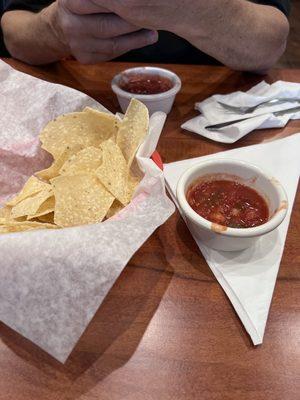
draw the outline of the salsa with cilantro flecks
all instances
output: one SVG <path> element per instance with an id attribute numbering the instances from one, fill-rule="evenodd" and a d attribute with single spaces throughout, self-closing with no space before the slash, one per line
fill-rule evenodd
<path id="1" fill-rule="evenodd" d="M 269 211 L 268 206 L 265 200 L 256 190 L 236 181 L 224 180 L 208 180 L 198 181 L 189 188 L 187 195 L 187 200 L 192 209 L 202 217 L 214 223 L 228 227 L 235 228 L 249 228 L 258 226 L 267 222 L 269 218 Z"/>

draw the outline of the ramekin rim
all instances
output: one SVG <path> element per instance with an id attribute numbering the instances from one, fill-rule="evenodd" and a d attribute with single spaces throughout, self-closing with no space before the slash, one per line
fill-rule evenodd
<path id="1" fill-rule="evenodd" d="M 125 98 L 131 98 L 133 97 L 140 100 L 147 101 L 156 101 L 171 97 L 176 95 L 180 91 L 182 84 L 181 80 L 177 74 L 170 70 L 164 68 L 147 66 L 140 66 L 138 67 L 134 67 L 126 69 L 115 75 L 112 80 L 111 85 L 112 89 L 116 94 Z M 151 71 L 149 70 L 156 71 L 161 71 L 170 76 L 174 82 L 174 86 L 169 90 L 165 92 L 156 94 L 145 95 L 130 93 L 124 90 L 119 87 L 119 81 L 122 75 L 126 73 L 130 73 L 140 69 Z"/>
<path id="2" fill-rule="evenodd" d="M 180 207 L 184 214 L 199 226 L 209 231 L 231 237 L 252 237 L 261 236 L 276 229 L 282 222 L 287 214 L 288 206 L 288 198 L 284 188 L 280 182 L 255 164 L 236 159 L 219 158 L 214 160 L 201 161 L 191 166 L 185 170 L 179 179 L 176 190 L 176 196 Z M 280 204 L 284 202 L 285 207 L 276 211 L 272 217 L 265 223 L 256 227 L 248 228 L 237 228 L 225 227 L 211 222 L 202 217 L 193 210 L 186 199 L 186 194 L 184 188 L 186 182 L 192 173 L 194 173 L 198 169 L 206 165 L 221 164 L 224 163 L 228 163 L 246 166 L 253 171 L 269 180 L 278 194 L 280 200 Z"/>

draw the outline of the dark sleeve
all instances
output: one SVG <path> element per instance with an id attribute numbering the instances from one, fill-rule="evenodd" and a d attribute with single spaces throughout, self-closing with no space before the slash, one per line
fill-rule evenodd
<path id="1" fill-rule="evenodd" d="M 10 56 L 8 52 L 4 43 L 2 30 L 0 28 L 0 57 L 8 57 Z"/>
<path id="2" fill-rule="evenodd" d="M 18 10 L 26 10 L 34 12 L 37 12 L 54 2 L 54 0 L 7 0 L 6 3 L 5 11 Z"/>
<path id="3" fill-rule="evenodd" d="M 255 0 L 251 2 L 254 2 L 258 4 L 267 5 L 273 6 L 277 8 L 281 11 L 287 16 L 289 16 L 291 5 L 291 0 L 259 0 L 255 1 Z"/>

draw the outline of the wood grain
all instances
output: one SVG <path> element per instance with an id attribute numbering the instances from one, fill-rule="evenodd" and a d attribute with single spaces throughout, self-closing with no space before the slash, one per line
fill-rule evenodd
<path id="1" fill-rule="evenodd" d="M 198 250 L 185 225 L 177 213 L 155 233 L 131 260 L 112 289 L 65 365 L 61 365 L 28 341 L 0 323 L 0 398 L 4 400 L 99 400 L 267 400 L 299 400 L 300 345 L 299 340 L 300 318 L 300 251 L 299 237 L 300 227 L 300 196 L 298 192 L 266 331 L 264 345 L 254 348 L 232 307 Z M 197 114 L 193 109 L 194 103 L 216 93 L 228 93 L 236 89 L 245 90 L 264 79 L 270 82 L 280 79 L 300 82 L 300 70 L 275 70 L 265 77 L 231 71 L 222 67 L 186 66 L 168 66 L 182 77 L 183 88 L 167 121 L 158 149 L 164 161 L 169 162 L 276 139 L 300 131 L 300 121 L 291 122 L 286 128 L 254 132 L 234 145 L 219 144 L 180 130 L 181 123 Z M 91 95 L 113 111 L 118 111 L 117 101 L 110 89 L 110 81 L 114 74 L 129 65 L 113 63 L 85 67 L 70 60 L 45 67 L 30 67 L 15 61 L 9 61 L 15 68 L 43 79 L 71 86 Z"/>

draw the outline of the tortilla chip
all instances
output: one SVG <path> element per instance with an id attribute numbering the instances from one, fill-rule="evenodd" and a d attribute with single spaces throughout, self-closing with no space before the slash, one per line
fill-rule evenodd
<path id="1" fill-rule="evenodd" d="M 102 112 L 98 110 L 94 109 L 90 107 L 85 107 L 83 111 L 102 119 L 103 120 L 108 119 L 108 124 L 111 119 L 112 114 L 110 113 Z M 110 138 L 116 142 L 117 137 L 117 133 L 119 129 L 120 123 L 120 118 L 116 116 L 114 116 L 115 132 L 108 138 Z"/>
<path id="2" fill-rule="evenodd" d="M 25 230 L 66 227 L 101 222 L 105 217 L 109 218 L 123 209 L 130 201 L 135 189 L 142 177 L 138 167 L 133 161 L 138 148 L 147 133 L 149 122 L 149 117 L 147 109 L 143 104 L 136 100 L 132 100 L 123 121 L 113 115 L 89 108 L 81 112 L 72 113 L 59 117 L 47 125 L 40 136 L 43 148 L 54 156 L 54 160 L 52 165 L 29 179 L 20 193 L 7 203 L 5 207 L 0 210 L 0 233 L 16 232 Z"/>
<path id="3" fill-rule="evenodd" d="M 130 200 L 129 195 L 128 178 L 129 180 L 129 169 L 126 161 L 118 145 L 114 143 L 111 138 L 100 145 L 103 153 L 103 161 L 100 167 L 97 169 L 96 174 L 100 181 L 111 194 L 116 198 L 124 205 L 128 204 Z"/>
<path id="4" fill-rule="evenodd" d="M 50 186 L 50 189 L 47 188 L 47 189 L 40 192 L 30 197 L 23 200 L 13 207 L 11 213 L 12 218 L 17 218 L 30 215 L 35 215 L 38 210 L 43 203 L 50 197 L 53 196 L 52 188 Z"/>
<path id="5" fill-rule="evenodd" d="M 70 146 L 72 147 L 68 146 L 67 147 L 59 157 L 55 160 L 54 161 L 50 167 L 44 170 L 40 171 L 36 173 L 36 176 L 47 181 L 48 181 L 59 175 L 59 172 L 62 167 L 67 160 L 72 156 L 79 152 L 84 147 L 77 144 L 78 145 Z"/>
<path id="6" fill-rule="evenodd" d="M 130 198 L 130 202 L 131 200 L 135 191 L 137 187 L 140 182 L 140 180 L 138 177 L 132 176 L 130 173 L 129 177 L 128 186 L 128 197 Z M 106 217 L 108 219 L 112 217 L 118 213 L 123 209 L 124 209 L 124 205 L 121 203 L 116 199 L 109 210 L 108 211 Z"/>
<path id="7" fill-rule="evenodd" d="M 116 117 L 116 116 L 109 112 L 106 112 L 102 111 L 89 107 L 85 107 L 82 112 L 88 113 L 89 114 L 96 118 L 98 118 L 101 124 L 102 122 L 106 120 L 109 123 L 113 120 L 116 126 L 116 132 L 119 128 L 119 125 L 120 119 Z"/>
<path id="8" fill-rule="evenodd" d="M 124 205 L 122 204 L 117 200 L 115 200 L 112 205 L 110 209 L 108 211 L 106 215 L 107 220 L 108 219 L 112 217 L 118 213 L 123 209 L 124 209 Z"/>
<path id="9" fill-rule="evenodd" d="M 149 115 L 147 107 L 136 99 L 132 99 L 123 120 L 120 123 L 120 127 L 118 131 L 117 138 L 117 143 L 123 153 L 129 167 L 130 167 L 140 144 L 142 143 L 147 134 L 149 126 Z"/>
<path id="10" fill-rule="evenodd" d="M 141 181 L 141 178 L 137 177 L 130 173 L 129 177 L 128 186 L 128 194 L 130 198 L 130 200 L 132 200 L 134 193 Z"/>
<path id="11" fill-rule="evenodd" d="M 64 164 L 60 170 L 60 175 L 69 175 L 88 174 L 93 172 L 101 165 L 102 161 L 102 150 L 98 148 L 90 146 L 84 149 L 79 152 L 68 159 Z"/>
<path id="12" fill-rule="evenodd" d="M 28 179 L 28 180 L 19 194 L 10 200 L 5 204 L 8 206 L 14 206 L 16 205 L 25 199 L 36 194 L 37 193 L 50 187 L 47 183 L 46 183 L 33 176 Z"/>
<path id="13" fill-rule="evenodd" d="M 5 221 L 10 219 L 11 217 L 11 211 L 12 207 L 5 205 L 4 207 L 0 209 L 0 223 L 2 223 L 2 221 Z"/>
<path id="14" fill-rule="evenodd" d="M 51 224 L 43 223 L 32 221 L 16 222 L 18 221 L 13 221 L 9 222 L 5 225 L 1 225 L 0 228 L 0 233 L 8 233 L 24 231 L 30 230 L 43 229 L 54 229 L 58 228 L 56 226 Z"/>
<path id="15" fill-rule="evenodd" d="M 55 204 L 55 200 L 54 196 L 52 196 L 42 203 L 38 209 L 33 215 L 29 215 L 27 216 L 27 220 L 29 220 L 46 215 L 52 212 L 54 212 Z"/>
<path id="16" fill-rule="evenodd" d="M 39 222 L 40 222 L 52 224 L 54 224 L 54 212 L 50 212 L 49 214 L 41 215 L 35 219 Z"/>
<path id="17" fill-rule="evenodd" d="M 94 112 L 88 111 L 90 112 L 79 112 L 62 115 L 47 125 L 40 135 L 40 139 L 42 143 L 42 148 L 49 152 L 56 159 L 61 155 L 68 146 L 72 147 L 79 144 L 85 147 L 93 146 L 97 147 L 105 140 L 106 140 L 112 136 L 115 136 L 118 130 L 118 121 L 115 116 L 107 113 Z"/>
<path id="18" fill-rule="evenodd" d="M 54 223 L 62 227 L 65 227 L 92 223 L 101 222 L 114 201 L 114 197 L 108 192 L 95 176 L 91 175 L 77 175 L 73 176 L 62 176 L 55 178 L 51 181 L 53 185 L 55 201 Z"/>

